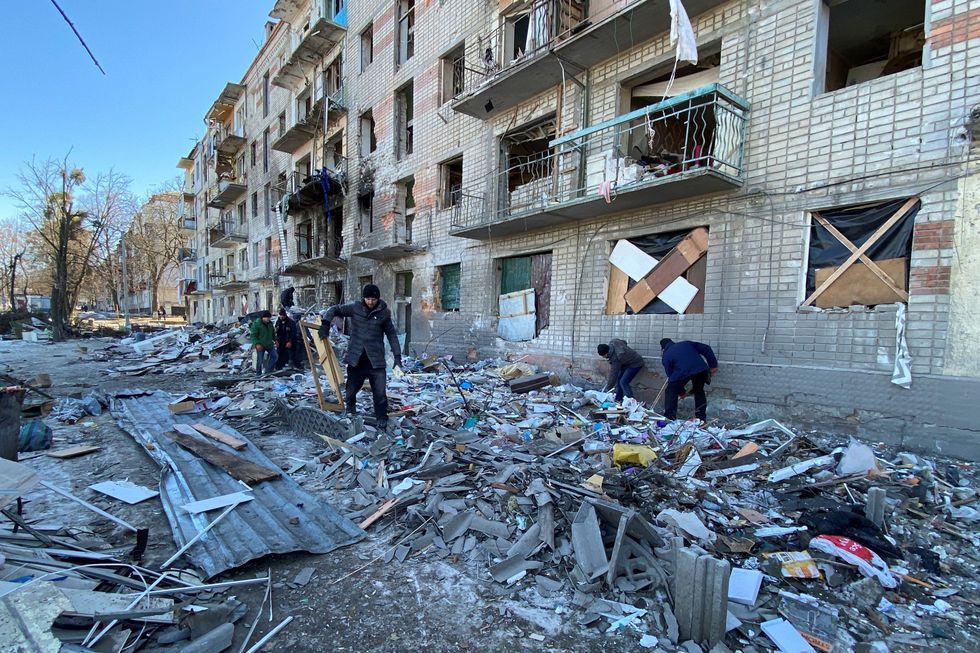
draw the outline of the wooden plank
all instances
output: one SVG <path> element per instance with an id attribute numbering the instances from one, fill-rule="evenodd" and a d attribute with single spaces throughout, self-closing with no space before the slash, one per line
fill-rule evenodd
<path id="1" fill-rule="evenodd" d="M 872 246 L 920 200 L 917 196 L 908 200 L 857 249 L 852 253 L 850 257 L 803 302 L 803 306 L 810 305 L 833 283 L 856 261 Z"/>
<path id="2" fill-rule="evenodd" d="M 369 527 L 398 504 L 398 499 L 391 499 L 386 502 L 374 513 L 361 522 L 359 526 L 362 530 L 366 530 Z"/>
<path id="3" fill-rule="evenodd" d="M 854 305 L 871 305 L 884 304 L 907 300 L 907 293 L 898 294 L 894 289 L 885 283 L 865 264 L 855 263 L 815 301 L 815 305 L 822 308 L 844 307 Z M 876 266 L 892 279 L 896 279 L 904 285 L 906 276 L 907 258 L 897 258 L 878 261 Z M 838 265 L 816 269 L 815 282 L 817 287 L 838 270 Z"/>
<path id="4" fill-rule="evenodd" d="M 48 456 L 60 459 L 69 459 L 89 454 L 102 449 L 98 446 L 82 445 L 83 446 L 78 446 L 51 452 L 48 452 Z"/>
<path id="5" fill-rule="evenodd" d="M 628 289 L 629 276 L 619 268 L 614 265 L 610 265 L 610 271 L 608 288 L 607 292 L 606 315 L 618 315 L 626 313 L 626 302 L 625 295 Z"/>
<path id="6" fill-rule="evenodd" d="M 307 324 L 300 322 L 300 333 L 307 355 L 308 361 L 310 365 L 315 388 L 318 398 L 318 402 L 321 410 L 327 410 L 327 403 L 323 394 L 322 387 L 320 383 L 318 370 L 316 366 L 317 362 L 314 356 L 309 343 L 309 338 L 307 334 Z"/>
<path id="7" fill-rule="evenodd" d="M 651 302 L 672 283 L 707 253 L 707 230 L 703 228 L 697 228 L 690 233 L 672 250 L 665 256 L 651 272 L 626 293 L 626 300 L 635 312 L 639 312 Z"/>
<path id="8" fill-rule="evenodd" d="M 908 293 L 903 288 L 905 284 L 905 269 L 904 265 L 900 274 L 901 282 L 896 281 L 899 277 L 888 274 L 865 254 L 861 254 L 860 261 L 885 284 L 885 286 L 897 295 L 900 301 L 908 302 Z M 853 253 L 858 249 L 854 244 L 819 213 L 813 213 L 813 217 L 833 236 Z M 817 284 L 822 283 L 817 280 Z"/>
<path id="9" fill-rule="evenodd" d="M 194 438 L 175 431 L 166 434 L 180 445 L 211 464 L 223 469 L 233 477 L 250 485 L 254 485 L 261 482 L 274 479 L 280 476 L 280 470 L 273 470 Z"/>
<path id="10" fill-rule="evenodd" d="M 338 399 L 337 403 L 326 402 L 324 398 L 321 402 L 321 410 L 344 410 L 344 397 L 343 388 L 344 376 L 330 341 L 321 339 L 318 332 L 319 325 L 304 321 L 299 324 L 305 341 L 307 333 L 312 340 L 317 354 L 317 361 L 326 374 L 331 387 Z M 315 369 L 314 363 L 311 358 L 311 368 Z M 313 354 L 308 347 L 308 356 Z"/>
<path id="11" fill-rule="evenodd" d="M 699 289 L 698 292 L 686 310 L 686 314 L 703 314 L 706 283 L 707 257 L 703 256 L 696 261 L 688 270 L 686 274 L 686 280 Z"/>
<path id="12" fill-rule="evenodd" d="M 221 431 L 200 423 L 196 423 L 191 426 L 201 434 L 223 443 L 236 450 L 240 450 L 245 448 L 247 443 L 240 440 L 228 434 Z"/>
<path id="13" fill-rule="evenodd" d="M 552 253 L 547 253 L 534 255 L 531 259 L 531 284 L 535 291 L 535 327 L 536 335 L 550 325 L 551 283 Z"/>

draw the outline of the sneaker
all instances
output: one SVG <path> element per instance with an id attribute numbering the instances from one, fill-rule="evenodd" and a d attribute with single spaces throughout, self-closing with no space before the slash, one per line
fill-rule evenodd
<path id="1" fill-rule="evenodd" d="M 382 422 L 378 422 L 376 426 L 377 431 L 380 433 L 384 433 L 386 434 L 388 430 L 388 423 L 389 422 L 386 421 Z"/>

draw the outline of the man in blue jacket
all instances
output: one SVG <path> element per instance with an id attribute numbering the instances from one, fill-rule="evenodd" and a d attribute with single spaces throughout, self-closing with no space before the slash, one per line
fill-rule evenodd
<path id="1" fill-rule="evenodd" d="M 401 367 L 401 352 L 391 312 L 386 303 L 380 299 L 380 289 L 375 284 L 366 284 L 363 289 L 361 301 L 333 306 L 321 314 L 320 338 L 328 338 L 332 320 L 336 317 L 349 318 L 351 322 L 350 340 L 344 362 L 347 366 L 347 377 L 345 389 L 345 405 L 348 414 L 357 414 L 356 397 L 365 380 L 369 380 L 372 392 L 374 412 L 378 430 L 386 432 L 388 421 L 388 402 L 386 394 L 386 377 L 384 339 L 388 340 L 394 359 L 394 366 Z"/>
<path id="2" fill-rule="evenodd" d="M 662 362 L 667 378 L 665 397 L 665 416 L 671 420 L 676 419 L 678 397 L 685 396 L 684 391 L 687 383 L 692 382 L 695 402 L 695 414 L 701 421 L 706 421 L 706 413 L 707 401 L 704 389 L 706 384 L 710 384 L 711 376 L 718 371 L 718 361 L 711 347 L 703 343 L 692 341 L 675 342 L 668 338 L 660 340 L 662 351 Z"/>

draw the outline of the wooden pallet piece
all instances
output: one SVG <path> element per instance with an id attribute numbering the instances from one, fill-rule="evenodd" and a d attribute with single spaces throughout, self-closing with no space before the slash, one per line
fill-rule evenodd
<path id="1" fill-rule="evenodd" d="M 181 446 L 209 463 L 222 469 L 233 477 L 251 486 L 261 482 L 278 478 L 282 472 L 278 470 L 273 470 L 209 444 L 178 432 L 173 431 L 166 434 Z"/>
<path id="2" fill-rule="evenodd" d="M 703 228 L 696 228 L 687 236 L 657 264 L 651 272 L 626 293 L 626 301 L 635 312 L 639 312 L 651 302 L 672 283 L 691 267 L 707 253 L 708 245 L 708 231 Z"/>
<path id="3" fill-rule="evenodd" d="M 200 423 L 195 423 L 191 427 L 201 434 L 227 445 L 236 450 L 244 449 L 247 445 L 247 443 L 221 431 Z"/>
<path id="4" fill-rule="evenodd" d="M 318 395 L 321 410 L 344 410 L 343 387 L 344 375 L 329 340 L 323 340 L 318 333 L 319 325 L 311 322 L 301 321 L 300 327 L 311 368 L 314 372 L 313 376 Z M 339 400 L 335 403 L 325 401 L 317 372 L 317 363 L 324 370 L 331 388 Z M 315 358 L 312 347 L 308 343 L 312 339 L 316 352 Z"/>
<path id="5" fill-rule="evenodd" d="M 69 459 L 89 454 L 99 450 L 102 448 L 98 446 L 83 445 L 46 453 L 48 456 L 60 459 Z"/>

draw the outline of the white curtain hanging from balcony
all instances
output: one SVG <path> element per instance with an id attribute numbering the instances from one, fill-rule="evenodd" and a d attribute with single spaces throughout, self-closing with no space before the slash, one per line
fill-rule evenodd
<path id="1" fill-rule="evenodd" d="M 547 45 L 549 39 L 548 28 L 548 9 L 546 0 L 537 0 L 534 4 L 529 15 L 529 22 L 525 48 L 525 54 L 530 54 Z"/>
<path id="2" fill-rule="evenodd" d="M 717 83 L 719 79 L 720 67 L 715 67 L 680 77 L 675 78 L 670 86 L 668 81 L 660 82 L 638 86 L 633 88 L 632 96 L 635 98 L 652 97 L 662 98 L 667 97 L 673 97 L 712 83 Z"/>

